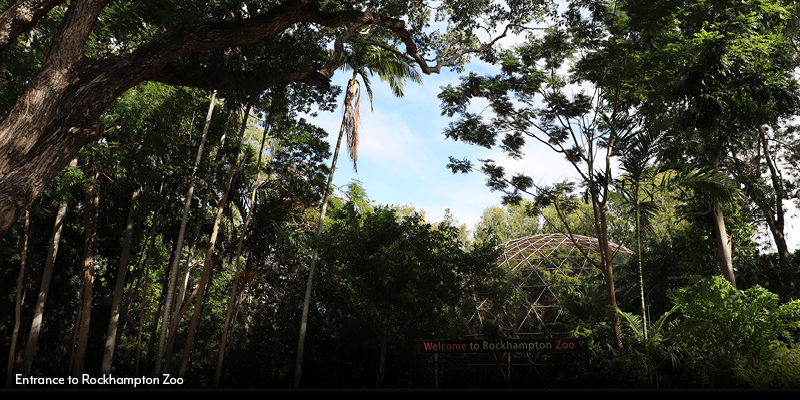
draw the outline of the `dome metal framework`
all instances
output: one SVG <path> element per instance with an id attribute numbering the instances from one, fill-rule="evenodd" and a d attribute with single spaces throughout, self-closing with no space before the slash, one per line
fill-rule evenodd
<path id="1" fill-rule="evenodd" d="M 515 239 L 503 244 L 504 250 L 497 263 L 509 271 L 510 283 L 513 287 L 513 301 L 505 305 L 497 305 L 488 300 L 477 301 L 477 306 L 468 323 L 474 331 L 482 331 L 487 324 L 493 325 L 505 336 L 515 338 L 550 336 L 559 333 L 559 326 L 563 319 L 564 309 L 562 298 L 567 291 L 577 291 L 585 294 L 594 287 L 602 285 L 603 281 L 602 273 L 592 265 L 591 260 L 600 260 L 598 240 L 593 237 L 555 233 L 528 236 Z M 632 255 L 631 251 L 623 246 L 610 243 L 611 248 L 615 255 Z"/>

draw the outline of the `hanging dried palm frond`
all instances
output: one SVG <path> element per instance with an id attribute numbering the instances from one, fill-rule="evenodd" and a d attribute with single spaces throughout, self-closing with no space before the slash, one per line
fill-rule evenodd
<path id="1" fill-rule="evenodd" d="M 344 125 L 347 138 L 349 156 L 353 162 L 353 168 L 357 172 L 357 165 L 359 138 L 359 128 L 361 123 L 360 118 L 360 111 L 361 95 L 360 84 L 355 77 L 348 82 L 347 92 L 345 99 L 345 108 Z"/>

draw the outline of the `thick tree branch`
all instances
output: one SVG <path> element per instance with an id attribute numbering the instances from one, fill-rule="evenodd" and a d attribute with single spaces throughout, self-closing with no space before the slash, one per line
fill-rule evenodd
<path id="1" fill-rule="evenodd" d="M 254 18 L 232 22 L 198 24 L 165 33 L 127 55 L 122 57 L 121 61 L 142 61 L 148 65 L 141 67 L 151 69 L 150 74 L 160 70 L 168 63 L 182 56 L 206 50 L 231 47 L 260 42 L 268 39 L 298 23 L 312 23 L 331 28 L 336 28 L 349 23 L 363 25 L 374 25 L 404 32 L 405 23 L 401 20 L 386 17 L 370 11 L 346 11 L 327 13 L 303 4 L 301 1 L 289 1 Z"/>
<path id="2" fill-rule="evenodd" d="M 334 72 L 346 62 L 346 58 L 344 48 L 344 43 L 350 41 L 352 36 L 363 24 L 353 23 L 348 28 L 338 35 L 334 43 L 334 47 L 333 52 L 329 61 L 319 72 L 321 74 L 329 78 L 333 76 Z"/>
<path id="3" fill-rule="evenodd" d="M 4 49 L 20 35 L 28 30 L 42 17 L 54 7 L 59 4 L 64 2 L 64 0 L 20 0 L 3 12 L 0 16 L 0 52 Z"/>
<path id="4" fill-rule="evenodd" d="M 382 15 L 373 11 L 348 10 L 328 13 L 320 10 L 315 0 L 288 0 L 256 17 L 235 21 L 199 23 L 163 33 L 129 53 L 100 60 L 90 59 L 84 53 L 86 40 L 108 0 L 72 0 L 41 70 L 33 77 L 9 114 L 0 125 L 0 233 L 9 228 L 20 214 L 51 180 L 74 156 L 83 145 L 99 138 L 98 120 L 103 111 L 127 90 L 145 80 L 206 88 L 246 86 L 253 88 L 286 85 L 292 82 L 301 82 L 320 87 L 326 87 L 333 74 L 345 61 L 343 44 L 351 40 L 357 29 L 367 25 L 385 28 L 395 34 L 406 46 L 405 53 L 419 65 L 425 74 L 438 73 L 442 67 L 454 65 L 460 56 L 484 50 L 506 35 L 510 26 L 499 36 L 484 46 L 456 51 L 448 49 L 436 58 L 436 65 L 431 67 L 421 55 L 404 21 Z M 313 24 L 328 28 L 349 27 L 339 34 L 332 54 L 326 65 L 318 71 L 295 71 L 282 76 L 260 76 L 244 71 L 229 73 L 227 82 L 205 82 L 180 75 L 172 63 L 180 57 L 208 50 L 233 47 L 265 41 L 291 28 L 296 24 Z M 20 0 L 0 16 L 0 48 L 6 46 L 61 1 L 47 0 Z"/>
<path id="5" fill-rule="evenodd" d="M 293 82 L 299 82 L 322 88 L 328 88 L 330 84 L 330 78 L 319 72 L 314 70 L 294 72 L 281 76 L 268 76 L 250 71 L 243 71 L 227 72 L 224 80 L 215 79 L 201 73 L 192 78 L 181 75 L 176 69 L 174 63 L 169 63 L 163 69 L 148 77 L 148 80 L 175 86 L 184 86 L 210 90 L 219 89 L 230 89 L 265 90 L 271 87 L 279 87 L 286 86 Z"/>
<path id="6" fill-rule="evenodd" d="M 48 56 L 45 64 L 52 63 L 57 68 L 69 68 L 74 63 L 79 61 L 84 55 L 84 48 L 89 35 L 94 27 L 101 12 L 110 0 L 79 0 L 71 2 L 62 22 L 52 42 Z"/>
<path id="7" fill-rule="evenodd" d="M 16 105 L 0 126 L 0 232 L 8 229 L 19 215 L 84 144 L 97 139 L 97 121 L 103 110 L 128 89 L 147 79 L 176 83 L 181 79 L 167 65 L 182 56 L 206 50 L 231 47 L 267 40 L 299 23 L 312 23 L 333 28 L 348 24 L 370 24 L 403 31 L 404 22 L 371 12 L 349 11 L 326 13 L 316 8 L 316 1 L 290 0 L 257 17 L 233 22 L 201 23 L 166 32 L 128 54 L 101 60 L 88 59 L 83 53 L 86 38 L 108 0 L 73 0 L 70 5 L 41 70 L 29 83 Z M 282 77 L 272 77 L 260 83 L 267 85 L 287 84 L 295 80 L 323 87 L 337 66 L 335 62 L 329 65 L 328 76 L 312 71 L 298 71 Z M 247 73 L 242 73 L 239 78 L 248 79 Z"/>
<path id="8" fill-rule="evenodd" d="M 393 53 L 409 61 L 416 62 L 425 74 L 440 73 L 443 67 L 448 67 L 455 66 L 460 59 L 468 54 L 479 53 L 488 49 L 495 45 L 498 41 L 507 36 L 509 30 L 514 27 L 521 28 L 525 27 L 515 24 L 509 24 L 505 28 L 502 33 L 490 41 L 478 47 L 472 48 L 467 48 L 456 51 L 452 50 L 460 42 L 456 41 L 447 43 L 443 51 L 432 60 L 426 60 L 418 52 L 418 50 L 409 33 L 404 29 L 391 29 L 397 36 L 401 38 L 406 46 L 406 52 L 404 53 L 395 48 L 382 43 L 367 40 L 357 39 L 349 39 L 350 42 L 359 44 L 376 46 Z M 428 62 L 436 62 L 432 67 Z"/>

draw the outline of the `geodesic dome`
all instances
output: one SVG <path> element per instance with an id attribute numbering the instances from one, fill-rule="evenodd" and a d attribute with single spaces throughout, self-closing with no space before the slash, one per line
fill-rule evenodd
<path id="1" fill-rule="evenodd" d="M 512 301 L 501 308 L 487 300 L 477 302 L 477 309 L 468 322 L 472 328 L 481 328 L 488 323 L 495 325 L 500 332 L 508 337 L 521 338 L 533 336 L 551 336 L 558 327 L 564 312 L 564 307 L 561 297 L 569 291 L 578 291 L 584 294 L 592 288 L 603 284 L 603 277 L 600 271 L 591 264 L 590 259 L 600 260 L 598 242 L 596 238 L 578 235 L 556 234 L 542 234 L 518 238 L 505 243 L 503 253 L 497 263 L 510 272 L 510 283 L 514 292 Z M 623 246 L 610 243 L 611 250 L 617 254 L 632 255 L 631 251 Z"/>

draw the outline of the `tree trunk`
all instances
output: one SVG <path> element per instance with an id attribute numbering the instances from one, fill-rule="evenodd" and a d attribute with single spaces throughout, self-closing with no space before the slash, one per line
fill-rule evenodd
<path id="1" fill-rule="evenodd" d="M 303 82 L 314 86 L 327 87 L 334 71 L 344 63 L 343 52 L 339 48 L 322 68 L 304 71 L 291 71 L 281 74 L 231 74 L 230 82 L 203 81 L 182 76 L 169 63 L 183 56 L 207 50 L 232 47 L 265 41 L 300 23 L 335 28 L 352 23 L 380 26 L 391 30 L 405 42 L 408 50 L 426 74 L 439 71 L 443 62 L 432 68 L 426 65 L 401 20 L 385 17 L 372 11 L 322 12 L 312 1 L 287 1 L 254 17 L 235 21 L 200 23 L 164 32 L 130 52 L 103 59 L 88 58 L 84 52 L 87 40 L 108 0 L 84 0 L 70 2 L 40 70 L 30 81 L 10 112 L 0 125 L 0 188 L 0 234 L 8 230 L 33 200 L 41 193 L 56 174 L 68 164 L 82 146 L 101 137 L 98 125 L 101 114 L 112 102 L 130 88 L 146 80 L 213 89 L 220 86 L 260 87 L 285 86 L 293 82 Z M 8 35 L 0 35 L 0 49 L 39 19 L 50 6 L 42 6 L 28 18 L 16 18 L 5 12 L 0 16 L 0 24 Z"/>
<path id="2" fill-rule="evenodd" d="M 315 269 L 318 262 L 318 247 L 315 243 L 311 262 L 309 268 L 309 272 L 303 306 L 296 359 L 296 364 L 294 382 L 294 388 L 299 388 L 302 375 L 302 366 L 304 354 L 304 344 L 307 331 L 307 327 L 310 299 L 313 289 L 313 284 Z M 343 118 L 334 153 L 325 193 L 322 202 L 317 228 L 316 237 L 318 239 L 324 228 L 324 224 L 327 207 L 332 186 L 332 182 L 340 149 L 341 142 L 345 131 L 345 122 Z M 347 102 L 345 102 L 345 107 L 347 110 Z"/>
<path id="3" fill-rule="evenodd" d="M 611 159 L 615 138 L 613 135 L 609 140 L 605 155 L 604 175 L 603 184 L 596 184 L 598 179 L 594 170 L 594 158 L 591 144 L 587 152 L 590 156 L 586 159 L 587 165 L 587 175 L 589 179 L 585 179 L 589 184 L 589 191 L 592 202 L 595 229 L 601 258 L 599 268 L 603 272 L 607 293 L 607 300 L 612 312 L 612 326 L 615 337 L 615 345 L 617 352 L 621 354 L 624 350 L 622 336 L 613 272 L 613 261 L 614 255 L 610 249 L 608 232 L 607 209 L 607 201 L 609 197 L 608 185 L 610 181 L 611 167 Z M 572 164 L 579 170 L 577 164 Z M 602 189 L 602 195 L 598 190 Z"/>
<path id="4" fill-rule="evenodd" d="M 260 184 L 261 172 L 261 163 L 265 141 L 269 130 L 271 116 L 268 115 L 265 122 L 256 165 L 257 170 L 257 174 L 250 197 L 250 206 L 237 243 L 237 247 L 235 256 L 236 264 L 236 270 L 231 290 L 231 294 L 224 324 L 214 381 L 214 388 L 219 387 L 229 327 L 233 310 L 236 304 L 236 295 L 241 272 L 240 263 L 243 242 L 255 207 L 255 202 L 257 190 Z"/>
<path id="5" fill-rule="evenodd" d="M 712 224 L 714 237 L 716 245 L 716 256 L 722 275 L 736 288 L 735 278 L 732 263 L 732 244 L 730 236 L 727 234 L 724 219 L 723 204 L 718 200 L 713 200 L 712 209 Z M 720 164 L 721 154 L 719 149 L 712 146 L 712 139 L 706 134 L 701 135 L 708 160 L 708 164 L 714 172 L 718 172 Z"/>
<path id="6" fill-rule="evenodd" d="M 735 278 L 732 263 L 732 244 L 730 236 L 727 234 L 724 220 L 723 207 L 721 201 L 715 200 L 713 204 L 712 217 L 713 229 L 717 246 L 716 256 L 718 260 L 720 269 L 724 277 L 736 288 Z"/>
<path id="7" fill-rule="evenodd" d="M 6 388 L 10 388 L 13 379 L 13 367 L 16 350 L 16 345 L 21 319 L 21 309 L 24 302 L 24 287 L 23 285 L 25 273 L 25 266 L 27 250 L 29 229 L 30 220 L 28 211 L 26 209 L 25 217 L 25 221 L 23 237 L 23 241 L 20 258 L 20 270 L 18 276 L 16 290 L 15 317 L 15 322 L 12 334 L 8 358 L 7 371 Z"/>
<path id="8" fill-rule="evenodd" d="M 241 340 L 245 333 L 251 313 L 252 309 L 251 308 L 253 295 L 246 295 L 248 301 L 245 308 L 246 312 L 243 318 L 243 322 L 239 326 L 239 332 L 235 337 L 232 345 L 231 352 L 236 350 L 237 343 Z M 239 305 L 244 300 L 246 292 L 241 290 L 240 294 Z M 234 320 L 236 320 L 241 308 L 237 308 L 236 314 L 234 316 Z"/>
<path id="9" fill-rule="evenodd" d="M 611 260 L 607 260 L 603 273 L 605 280 L 609 306 L 612 308 L 612 325 L 615 337 L 616 350 L 621 353 L 623 350 L 623 345 L 620 320 L 617 308 L 617 304 L 613 274 L 613 266 Z"/>
<path id="10" fill-rule="evenodd" d="M 83 288 L 81 307 L 81 314 L 77 346 L 72 374 L 73 377 L 80 378 L 84 371 L 85 360 L 88 344 L 93 291 L 94 269 L 94 256 L 96 244 L 96 237 L 99 202 L 99 194 L 95 184 L 91 183 L 86 190 L 83 222 L 84 230 Z M 97 175 L 92 162 L 90 162 L 89 175 L 90 179 L 96 179 Z"/>
<path id="11" fill-rule="evenodd" d="M 196 289 L 184 304 L 185 294 L 189 281 L 198 241 L 199 241 L 201 228 L 203 224 L 205 212 L 208 202 L 210 196 L 214 191 L 213 185 L 209 184 L 201 201 L 200 208 L 196 214 L 195 223 L 195 229 L 187 259 L 187 263 L 179 294 L 175 301 L 173 320 L 167 340 L 166 349 L 164 359 L 168 360 L 164 367 L 164 373 L 169 373 L 171 366 L 170 361 L 173 353 L 175 341 L 175 336 L 174 332 L 178 329 L 179 324 L 186 312 L 188 305 L 196 295 L 197 291 Z M 230 112 L 225 123 L 218 147 L 222 149 L 224 146 L 231 117 Z M 212 182 L 212 172 L 209 172 L 205 178 L 205 182 Z M 215 164 L 218 161 L 222 151 L 217 151 L 214 157 Z"/>
<path id="12" fill-rule="evenodd" d="M 601 258 L 601 270 L 603 274 L 606 286 L 607 296 L 607 300 L 612 313 L 612 326 L 615 337 L 615 346 L 617 351 L 621 354 L 624 350 L 622 337 L 621 326 L 618 310 L 613 272 L 613 255 L 609 244 L 606 211 L 606 200 L 599 201 L 595 192 L 595 204 L 597 216 L 596 219 L 598 226 L 598 238 L 597 236 L 599 250 Z M 604 194 L 604 198 L 607 198 L 607 190 Z"/>
<path id="13" fill-rule="evenodd" d="M 200 209 L 196 212 L 195 219 L 195 228 L 187 258 L 186 266 L 181 283 L 179 294 L 175 301 L 173 320 L 177 319 L 180 307 L 183 303 L 191 274 L 192 266 L 196 252 L 197 244 L 201 235 L 200 233 L 203 223 L 206 209 L 210 195 L 214 192 L 213 185 L 208 185 L 200 203 Z M 223 128 L 223 133 L 220 139 L 218 149 L 223 149 L 231 117 L 229 113 Z M 217 151 L 213 158 L 216 164 L 219 160 L 222 151 Z M 212 182 L 212 172 L 209 171 L 205 178 L 205 182 Z M 172 343 L 168 342 L 167 347 L 170 347 Z M 169 349 L 166 354 L 172 354 Z"/>
<path id="14" fill-rule="evenodd" d="M 71 336 L 69 342 L 68 350 L 63 362 L 63 369 L 71 375 L 73 368 L 74 361 L 75 357 L 75 351 L 77 343 L 78 331 L 80 327 L 81 314 L 82 308 L 79 306 L 74 316 L 72 324 Z M 83 292 L 81 291 L 78 304 L 81 305 L 83 297 Z"/>
<path id="15" fill-rule="evenodd" d="M 161 355 L 164 349 L 167 331 L 171 324 L 172 310 L 179 271 L 179 264 L 182 251 L 184 237 L 196 179 L 196 173 L 201 160 L 214 108 L 217 91 L 215 90 L 212 94 L 210 104 L 208 110 L 200 143 L 197 152 L 187 191 L 178 237 L 170 269 L 170 275 L 161 324 L 161 328 L 157 351 L 157 358 L 151 376 L 158 377 L 160 373 L 162 362 Z"/>
<path id="16" fill-rule="evenodd" d="M 20 371 L 23 376 L 30 376 L 30 372 L 37 345 L 42 323 L 44 309 L 51 279 L 54 261 L 58 251 L 63 224 L 67 209 L 67 204 L 64 200 L 59 206 L 48 252 L 47 257 L 34 314 L 31 328 L 26 345 L 22 366 Z M 73 159 L 73 164 L 77 161 Z"/>
<path id="17" fill-rule="evenodd" d="M 228 334 L 234 310 L 238 304 L 239 295 L 236 295 L 242 290 L 239 290 L 239 282 L 241 275 L 241 271 L 237 254 L 236 270 L 232 284 L 230 297 L 225 320 L 223 326 L 223 330 L 220 342 L 220 345 L 214 379 L 214 387 L 218 388 L 220 382 L 225 352 L 226 350 Z"/>
<path id="18" fill-rule="evenodd" d="M 161 314 L 162 316 L 163 302 L 161 301 L 157 301 L 157 308 L 156 313 L 152 314 L 155 320 L 154 321 L 152 330 L 149 341 L 147 347 L 147 357 L 145 361 L 145 368 L 155 364 L 155 358 L 161 356 L 155 353 L 156 339 L 158 335 L 158 324 Z"/>
<path id="19" fill-rule="evenodd" d="M 138 324 L 137 341 L 135 367 L 135 372 L 134 376 L 139 376 L 141 355 L 141 346 L 144 327 L 144 318 L 147 307 L 148 294 L 147 294 L 150 282 L 150 278 L 147 272 L 156 236 L 155 227 L 155 223 L 154 221 L 151 231 L 151 237 L 150 242 L 148 245 L 147 255 L 142 266 L 144 279 L 145 281 L 142 290 L 142 299 Z"/>
<path id="20" fill-rule="evenodd" d="M 640 296 L 640 303 L 642 314 L 643 335 L 645 356 L 649 357 L 648 332 L 646 308 L 643 278 L 641 246 L 641 206 L 639 198 L 639 185 L 638 181 L 635 188 L 636 204 L 636 234 L 637 246 L 638 268 Z M 648 374 L 650 377 L 652 386 L 652 375 Z"/>
<path id="21" fill-rule="evenodd" d="M 763 149 L 765 161 L 770 172 L 770 176 L 775 194 L 775 200 L 771 207 L 768 206 L 762 207 L 767 217 L 767 223 L 776 245 L 781 265 L 787 268 L 790 264 L 790 255 L 784 234 L 785 224 L 785 213 L 783 207 L 783 202 L 785 195 L 785 190 L 780 172 L 772 158 L 768 143 L 763 128 L 759 135 L 759 140 Z M 790 278 L 792 288 L 795 282 Z M 769 208 L 774 208 L 774 211 Z"/>
<path id="22" fill-rule="evenodd" d="M 249 105 L 246 111 L 245 111 L 237 142 L 237 148 L 236 159 L 232 160 L 226 180 L 226 187 L 218 207 L 204 264 L 204 269 L 200 284 L 201 289 L 206 285 L 212 269 L 212 260 L 222 215 L 228 197 L 234 174 L 237 168 L 238 162 L 238 149 L 240 148 L 250 111 Z M 205 291 L 201 291 L 198 295 L 195 304 L 195 308 L 189 328 L 188 337 L 182 358 L 178 377 L 184 378 L 189 358 L 191 357 L 194 335 L 198 324 L 205 295 Z"/>
<path id="23" fill-rule="evenodd" d="M 132 196 L 126 225 L 126 229 L 117 273 L 115 289 L 111 312 L 106 338 L 101 369 L 101 374 L 110 374 L 111 365 L 114 352 L 123 294 L 133 236 L 135 205 L 137 197 L 141 192 L 141 188 L 135 191 Z"/>
<path id="24" fill-rule="evenodd" d="M 30 376 L 33 361 L 38 344 L 38 340 L 41 330 L 43 315 L 52 275 L 54 263 L 58 252 L 63 225 L 67 210 L 67 205 L 66 201 L 62 201 L 57 212 L 54 226 L 48 251 L 44 270 L 37 301 L 34 312 L 32 325 L 26 345 L 22 366 L 20 371 L 23 376 Z M 77 167 L 77 157 L 70 162 L 69 169 Z"/>
<path id="25" fill-rule="evenodd" d="M 177 331 L 179 324 L 189 307 L 191 303 L 201 288 L 198 284 L 190 295 L 186 302 L 182 306 L 176 315 L 173 321 L 169 336 L 167 340 L 166 352 L 163 359 L 171 360 Z M 171 363 L 166 363 L 164 369 L 164 373 L 169 373 L 170 369 Z M 212 271 L 218 264 L 216 264 L 212 267 Z M 210 276 L 208 280 L 211 280 Z"/>

